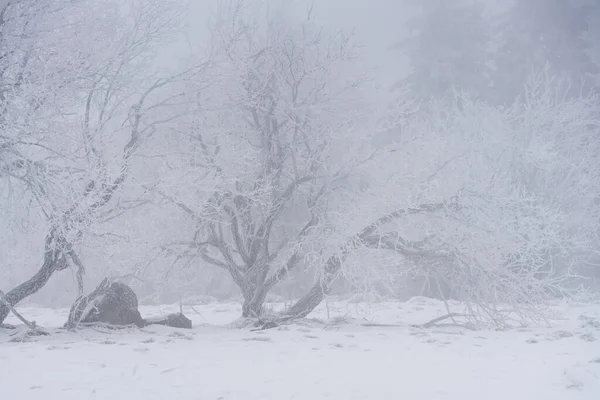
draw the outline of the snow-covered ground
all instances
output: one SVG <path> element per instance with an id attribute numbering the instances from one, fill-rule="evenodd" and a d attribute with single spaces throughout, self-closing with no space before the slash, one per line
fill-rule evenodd
<path id="1" fill-rule="evenodd" d="M 424 330 L 410 326 L 445 313 L 441 303 L 423 298 L 415 298 L 405 303 L 381 303 L 376 305 L 331 303 L 315 312 L 314 317 L 323 321 L 309 320 L 267 331 L 228 328 L 227 324 L 239 317 L 240 305 L 232 303 L 217 303 L 184 308 L 184 313 L 196 324 L 193 330 L 181 330 L 158 326 L 116 331 L 85 329 L 75 333 L 54 329 L 65 322 L 68 311 L 20 307 L 22 314 L 53 332 L 52 336 L 36 337 L 24 342 L 14 341 L 15 330 L 0 330 L 0 396 L 4 399 L 26 400 L 33 399 L 123 399 L 166 400 L 205 399 L 215 400 L 296 399 L 300 400 L 337 399 L 343 400 L 450 399 L 505 400 L 600 399 L 600 339 L 600 305 L 563 305 L 557 308 L 559 318 L 548 328 L 523 328 L 506 331 L 474 331 L 451 326 L 441 326 Z M 178 311 L 177 306 L 140 308 L 143 316 L 149 316 Z M 363 326 L 369 323 L 386 324 L 395 326 Z M 7 322 L 17 324 L 12 316 Z"/>

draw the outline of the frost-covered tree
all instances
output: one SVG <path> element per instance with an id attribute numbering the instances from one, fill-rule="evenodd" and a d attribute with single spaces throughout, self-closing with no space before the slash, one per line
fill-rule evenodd
<path id="1" fill-rule="evenodd" d="M 599 146 L 600 121 L 598 117 L 600 97 L 585 94 L 572 99 L 563 96 L 570 83 L 552 76 L 547 69 L 530 77 L 525 88 L 525 96 L 508 107 L 494 107 L 471 99 L 467 96 L 455 95 L 450 107 L 446 101 L 432 104 L 428 112 L 412 117 L 394 148 L 364 166 L 363 174 L 369 176 L 370 187 L 365 196 L 353 196 L 336 204 L 340 210 L 360 210 L 360 215 L 367 215 L 374 204 L 383 203 L 396 209 L 378 224 L 374 238 L 355 236 L 362 256 L 368 250 L 386 251 L 398 254 L 397 263 L 404 266 L 401 274 L 422 277 L 441 297 L 463 300 L 467 307 L 465 314 L 475 320 L 502 326 L 515 316 L 523 322 L 540 321 L 545 316 L 544 306 L 549 298 L 574 295 L 584 266 L 597 259 L 600 180 Z M 386 274 L 392 271 L 389 267 L 380 271 Z M 369 259 L 363 258 L 363 271 Z M 349 218 L 353 213 L 345 212 L 344 217 Z"/>
<path id="2" fill-rule="evenodd" d="M 570 85 L 541 72 L 530 77 L 524 98 L 507 108 L 497 108 L 459 96 L 455 98 L 453 107 L 440 107 L 409 128 L 419 135 L 400 144 L 408 158 L 414 150 L 410 147 L 413 140 L 418 143 L 424 168 L 422 176 L 416 178 L 411 187 L 415 196 L 434 199 L 440 197 L 453 198 L 455 209 L 444 217 L 428 220 L 413 220 L 402 236 L 415 235 L 420 244 L 419 251 L 412 260 L 412 273 L 427 278 L 435 290 L 444 291 L 441 295 L 465 301 L 479 311 L 472 309 L 468 314 L 488 317 L 498 324 L 506 322 L 500 311 L 503 307 L 520 313 L 525 319 L 544 316 L 539 308 L 548 297 L 567 295 L 577 280 L 574 276 L 597 251 L 597 228 L 600 206 L 598 199 L 600 188 L 597 137 L 600 127 L 597 111 L 600 101 L 598 97 L 588 96 L 567 100 L 562 94 Z M 412 163 L 404 174 L 418 173 L 420 164 Z"/>
<path id="3" fill-rule="evenodd" d="M 165 198 L 172 199 L 196 222 L 192 239 L 175 244 L 192 256 L 228 271 L 244 295 L 243 316 L 260 316 L 267 293 L 287 275 L 290 270 L 304 263 L 304 254 L 322 220 L 330 193 L 345 179 L 349 165 L 358 160 L 356 148 L 366 141 L 354 132 L 371 119 L 361 107 L 363 101 L 359 90 L 365 77 L 351 74 L 356 70 L 357 55 L 349 37 L 342 33 L 331 33 L 316 25 L 311 19 L 295 24 L 280 16 L 260 19 L 241 3 L 234 3 L 221 14 L 213 29 L 214 41 L 228 44 L 217 62 L 210 88 L 201 88 L 205 95 L 199 97 L 196 110 L 186 130 L 182 130 L 187 156 L 180 160 L 180 176 L 173 175 L 159 187 Z"/>
<path id="4" fill-rule="evenodd" d="M 41 266 L 31 278 L 8 291 L 4 299 L 12 306 L 42 288 L 54 273 L 73 266 L 78 270 L 79 291 L 82 292 L 84 267 L 78 248 L 83 238 L 95 225 L 114 218 L 137 202 L 122 202 L 116 196 L 129 175 L 131 160 L 147 138 L 174 116 L 170 108 L 177 99 L 177 94 L 166 88 L 184 75 L 162 77 L 155 71 L 156 49 L 170 40 L 177 27 L 178 2 L 146 1 L 109 2 L 90 0 L 72 1 L 9 1 L 1 13 L 1 84 L 0 179 L 2 183 L 3 202 L 14 210 L 17 219 L 24 215 L 38 235 L 44 235 Z M 8 308 L 0 303 L 0 322 L 7 318 Z M 18 268 L 15 264 L 2 269 Z M 3 259 L 3 264 L 16 261 Z"/>
<path id="5" fill-rule="evenodd" d="M 536 307 L 552 295 L 565 293 L 575 256 L 586 249 L 592 231 L 571 226 L 574 209 L 564 209 L 569 202 L 558 182 L 573 193 L 585 193 L 595 182 L 584 177 L 598 174 L 584 137 L 598 132 L 593 116 L 597 100 L 589 97 L 565 102 L 554 95 L 561 89 L 550 80 L 531 84 L 527 101 L 505 110 L 457 96 L 451 106 L 433 103 L 428 112 L 405 119 L 413 101 L 400 101 L 389 116 L 366 102 L 368 83 L 358 69 L 360 59 L 346 34 L 331 34 L 308 19 L 298 23 L 277 14 L 277 18 L 260 18 L 237 2 L 215 24 L 213 41 L 227 44 L 216 58 L 209 86 L 201 85 L 194 112 L 169 145 L 176 157 L 170 157 L 162 178 L 148 189 L 188 218 L 188 224 L 178 224 L 178 235 L 165 239 L 165 247 L 177 261 L 189 263 L 198 260 L 227 271 L 243 293 L 243 316 L 278 321 L 306 316 L 326 297 L 337 278 L 361 275 L 372 281 L 412 273 L 447 285 L 450 296 L 464 300 L 471 306 L 469 314 L 503 324 L 503 306 L 522 311 L 523 318 L 542 315 Z M 294 304 L 272 317 L 263 308 L 266 295 L 294 269 L 308 268 L 315 272 L 315 283 Z M 369 150 L 369 140 L 381 125 L 387 129 L 402 123 L 405 131 L 398 142 L 386 149 Z M 578 138 L 566 146 L 564 139 L 576 133 Z M 551 130 L 551 142 L 541 140 Z M 586 216 L 594 215 L 590 202 Z M 538 183 L 525 190 L 531 179 Z"/>

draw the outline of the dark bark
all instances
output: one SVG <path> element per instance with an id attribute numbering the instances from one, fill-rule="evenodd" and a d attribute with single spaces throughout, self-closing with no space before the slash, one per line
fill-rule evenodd
<path id="1" fill-rule="evenodd" d="M 0 304 L 2 304 L 9 308 L 10 311 L 20 320 L 31 329 L 35 329 L 36 325 L 35 322 L 31 322 L 24 318 L 20 313 L 15 310 L 13 306 L 6 302 L 5 298 L 5 294 L 0 290 Z"/>
<path id="2" fill-rule="evenodd" d="M 68 264 L 64 255 L 60 250 L 50 248 L 57 243 L 54 231 L 46 238 L 46 249 L 42 266 L 34 276 L 11 290 L 4 296 L 4 300 L 13 307 L 26 298 L 34 294 L 44 287 L 55 272 L 63 270 L 67 268 Z M 4 322 L 10 311 L 6 304 L 0 301 L 0 323 Z"/>
<path id="3" fill-rule="evenodd" d="M 321 303 L 328 292 L 329 288 L 319 281 L 313 285 L 309 291 L 300 299 L 294 304 L 282 312 L 276 319 L 281 322 L 294 319 L 303 318 L 309 314 Z"/>
<path id="4" fill-rule="evenodd" d="M 345 248 L 340 255 L 334 255 L 327 261 L 322 278 L 314 284 L 308 292 L 294 304 L 284 310 L 275 317 L 277 324 L 291 320 L 305 317 L 309 314 L 322 302 L 324 298 L 330 291 L 331 287 L 341 268 L 343 261 L 348 255 L 348 248 Z"/>
<path id="5" fill-rule="evenodd" d="M 270 289 L 267 282 L 267 275 L 270 269 L 269 265 L 261 260 L 259 260 L 255 265 L 251 266 L 243 276 L 241 288 L 244 299 L 242 307 L 242 316 L 248 318 L 259 318 L 263 313 L 264 308 L 263 307 L 266 297 Z"/>
<path id="6" fill-rule="evenodd" d="M 334 277 L 329 277 L 315 283 L 305 295 L 294 304 L 273 317 L 263 318 L 259 318 L 255 325 L 261 330 L 270 329 L 277 327 L 281 324 L 300 318 L 304 318 L 308 315 L 322 302 L 324 298 L 329 292 Z"/>

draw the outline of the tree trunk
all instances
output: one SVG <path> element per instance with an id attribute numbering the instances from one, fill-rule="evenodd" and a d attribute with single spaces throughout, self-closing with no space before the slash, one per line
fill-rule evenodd
<path id="1" fill-rule="evenodd" d="M 243 290 L 244 302 L 242 308 L 242 316 L 246 318 L 256 318 L 260 317 L 263 313 L 263 307 L 268 291 L 265 284 L 255 287 L 257 286 L 247 286 L 241 290 Z"/>
<path id="2" fill-rule="evenodd" d="M 46 249 L 43 265 L 33 277 L 14 288 L 7 293 L 4 298 L 7 303 L 14 307 L 22 300 L 38 292 L 41 288 L 45 286 L 54 272 L 66 269 L 68 265 L 64 256 L 61 251 L 50 250 Z M 8 307 L 4 303 L 0 302 L 0 323 L 4 322 L 10 311 Z M 52 239 L 46 239 L 48 243 Z"/>

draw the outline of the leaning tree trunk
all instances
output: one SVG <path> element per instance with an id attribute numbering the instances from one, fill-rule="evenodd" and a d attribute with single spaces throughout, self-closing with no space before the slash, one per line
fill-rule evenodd
<path id="1" fill-rule="evenodd" d="M 283 322 L 294 319 L 306 317 L 309 314 L 321 303 L 329 291 L 328 286 L 326 283 L 320 281 L 315 283 L 307 293 L 294 304 L 281 312 L 276 318 L 276 322 Z"/>
<path id="2" fill-rule="evenodd" d="M 54 232 L 51 232 L 46 239 L 46 247 L 43 264 L 36 274 L 28 280 L 19 285 L 11 290 L 4 296 L 4 300 L 13 307 L 26 298 L 34 294 L 47 284 L 50 278 L 55 272 L 66 269 L 68 266 L 65 256 L 62 251 L 52 248 L 57 242 Z M 10 311 L 4 302 L 0 302 L 0 323 L 4 322 Z"/>
<path id="3" fill-rule="evenodd" d="M 348 253 L 346 248 L 340 255 L 335 255 L 328 259 L 324 268 L 323 275 L 311 288 L 306 294 L 295 303 L 277 315 L 274 322 L 280 323 L 299 318 L 304 318 L 314 310 L 323 300 L 330 291 L 333 283 L 341 268 L 343 261 Z"/>
<path id="4" fill-rule="evenodd" d="M 393 234 L 376 234 L 377 228 L 395 219 L 409 215 L 413 215 L 425 212 L 433 212 L 442 210 L 450 205 L 444 203 L 423 204 L 416 207 L 396 210 L 379 218 L 350 239 L 337 253 L 328 258 L 323 267 L 323 274 L 308 292 L 294 304 L 272 317 L 260 319 L 258 323 L 264 329 L 275 326 L 281 323 L 295 319 L 305 317 L 313 311 L 323 300 L 330 290 L 342 267 L 343 263 L 351 253 L 361 245 L 374 248 L 381 248 L 390 250 L 399 251 L 399 246 L 405 246 L 406 242 Z M 275 284 L 281 281 L 287 274 L 288 269 L 282 269 L 272 277 L 269 283 Z M 295 264 L 297 253 L 292 258 L 293 262 L 288 261 L 288 266 Z M 267 284 L 265 294 L 271 289 L 273 285 Z"/>
<path id="5" fill-rule="evenodd" d="M 335 280 L 342 267 L 343 263 L 352 251 L 358 247 L 361 243 L 366 245 L 373 244 L 376 248 L 388 239 L 383 235 L 374 234 L 378 227 L 395 219 L 403 216 L 440 210 L 447 205 L 443 204 L 425 204 L 415 208 L 405 209 L 400 209 L 381 217 L 366 227 L 359 233 L 350 239 L 346 245 L 341 249 L 339 253 L 332 255 L 325 263 L 322 276 L 305 295 L 294 304 L 276 315 L 271 322 L 280 323 L 288 321 L 293 319 L 306 317 L 309 314 L 321 303 L 326 295 L 330 292 L 332 284 Z M 396 249 L 393 242 L 387 248 L 392 249 Z"/>

